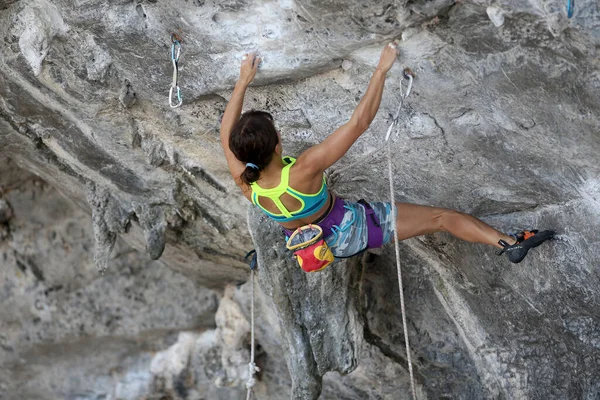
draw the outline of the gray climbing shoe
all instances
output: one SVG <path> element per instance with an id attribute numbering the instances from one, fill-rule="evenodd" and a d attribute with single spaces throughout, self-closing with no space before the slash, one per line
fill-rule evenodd
<path id="1" fill-rule="evenodd" d="M 506 253 L 510 261 L 514 263 L 520 263 L 528 253 L 529 249 L 534 248 L 546 241 L 554 237 L 554 231 L 548 230 L 539 233 L 537 229 L 530 231 L 523 231 L 514 235 L 509 235 L 515 238 L 516 244 L 510 245 L 501 239 L 498 243 L 504 247 L 495 254 L 499 255 Z"/>

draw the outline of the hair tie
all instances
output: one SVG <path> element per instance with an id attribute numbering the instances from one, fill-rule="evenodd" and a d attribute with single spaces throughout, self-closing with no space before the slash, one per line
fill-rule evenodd
<path id="1" fill-rule="evenodd" d="M 248 162 L 247 164 L 246 162 L 246 167 L 249 167 L 254 169 L 259 170 L 259 167 L 256 165 L 252 163 Z"/>

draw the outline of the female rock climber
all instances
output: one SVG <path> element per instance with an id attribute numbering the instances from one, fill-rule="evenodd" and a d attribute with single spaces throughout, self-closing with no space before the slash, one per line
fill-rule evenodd
<path id="1" fill-rule="evenodd" d="M 337 197 L 328 190 L 323 172 L 340 159 L 367 129 L 377 113 L 382 96 L 386 74 L 391 68 L 399 54 L 396 43 L 389 43 L 383 50 L 366 92 L 349 120 L 324 140 L 301 153 L 296 159 L 282 156 L 281 137 L 269 112 L 251 111 L 241 114 L 245 92 L 255 76 L 261 59 L 255 54 L 247 54 L 243 57 L 239 77 L 223 116 L 220 134 L 221 142 L 231 174 L 246 198 L 281 225 L 289 237 L 295 229 L 308 224 L 317 224 L 322 228 L 325 241 L 335 257 L 349 257 L 369 248 L 380 247 L 393 237 L 393 224 L 395 222 L 399 240 L 436 232 L 448 232 L 462 240 L 487 244 L 499 248 L 498 254 L 506 253 L 511 262 L 520 263 L 531 249 L 554 236 L 552 231 L 527 230 L 510 236 L 496 230 L 473 216 L 449 209 L 396 202 L 397 220 L 392 222 L 392 204 L 380 202 L 350 202 Z"/>

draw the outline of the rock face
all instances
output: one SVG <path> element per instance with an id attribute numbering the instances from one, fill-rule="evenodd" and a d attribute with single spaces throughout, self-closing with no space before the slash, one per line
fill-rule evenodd
<path id="1" fill-rule="evenodd" d="M 11 214 L 4 224 L 9 235 L 0 242 L 0 257 L 2 261 L 0 295 L 3 306 L 0 312 L 0 398 L 9 400 L 27 398 L 53 399 L 66 398 L 93 399 L 195 399 L 200 398 L 223 399 L 244 397 L 247 377 L 249 323 L 240 305 L 247 302 L 249 286 L 229 287 L 223 295 L 199 285 L 118 240 L 105 275 L 99 276 L 92 262 L 93 234 L 89 216 L 36 176 L 20 169 L 10 160 L 0 155 L 2 203 L 10 206 Z M 266 354 L 259 350 L 257 361 L 263 370 L 255 388 L 256 394 L 270 398 L 286 397 L 290 385 L 285 376 L 285 361 L 274 359 L 265 364 Z"/>
<path id="2" fill-rule="evenodd" d="M 468 211 L 505 232 L 532 227 L 557 229 L 558 239 L 534 252 L 520 265 L 511 265 L 484 246 L 465 243 L 443 234 L 404 241 L 401 246 L 409 334 L 420 398 L 597 398 L 600 392 L 599 295 L 600 148 L 599 127 L 600 6 L 593 0 L 577 0 L 574 17 L 567 19 L 564 0 L 498 1 L 402 0 L 384 3 L 376 1 L 197 1 L 16 0 L 0 3 L 0 151 L 72 200 L 83 212 L 66 206 L 44 186 L 23 189 L 43 198 L 45 207 L 33 208 L 34 200 L 10 190 L 24 180 L 3 157 L 0 238 L 3 242 L 3 306 L 2 367 L 0 389 L 5 397 L 57 398 L 68 392 L 75 398 L 137 398 L 161 393 L 179 399 L 243 397 L 247 349 L 248 285 L 226 288 L 214 326 L 218 298 L 215 290 L 246 281 L 249 273 L 241 257 L 255 242 L 260 254 L 257 337 L 264 370 L 256 390 L 260 398 L 410 398 L 392 248 L 343 262 L 316 276 L 300 274 L 283 248 L 277 227 L 253 211 L 247 229 L 246 204 L 234 186 L 219 148 L 218 126 L 244 52 L 259 51 L 264 60 L 245 106 L 273 113 L 288 154 L 296 154 L 325 137 L 348 119 L 364 92 L 383 43 L 401 37 L 401 60 L 390 72 L 380 111 L 371 128 L 327 175 L 335 193 L 346 198 L 384 200 L 389 197 L 382 138 L 397 107 L 402 66 L 418 74 L 393 141 L 396 196 L 401 200 Z M 171 78 L 170 33 L 183 37 L 180 77 L 184 106 L 171 110 L 167 98 Z M 48 363 L 81 370 L 58 390 L 51 375 L 46 383 L 26 383 Z M 96 365 L 119 365 L 119 369 L 93 376 Z M 93 343 L 102 343 L 107 351 L 94 350 Z M 92 260 L 106 275 L 96 275 Z"/>

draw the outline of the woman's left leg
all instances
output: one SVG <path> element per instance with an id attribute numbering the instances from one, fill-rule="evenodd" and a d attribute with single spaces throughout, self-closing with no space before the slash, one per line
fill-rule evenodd
<path id="1" fill-rule="evenodd" d="M 449 209 L 425 206 L 407 203 L 396 203 L 397 207 L 397 217 L 396 224 L 399 240 L 407 239 L 411 237 L 438 232 L 448 232 L 460 239 L 467 241 L 488 244 L 502 249 L 504 247 L 498 243 L 501 239 L 510 245 L 515 243 L 515 239 L 500 232 L 486 224 L 480 220 L 468 214 Z"/>

